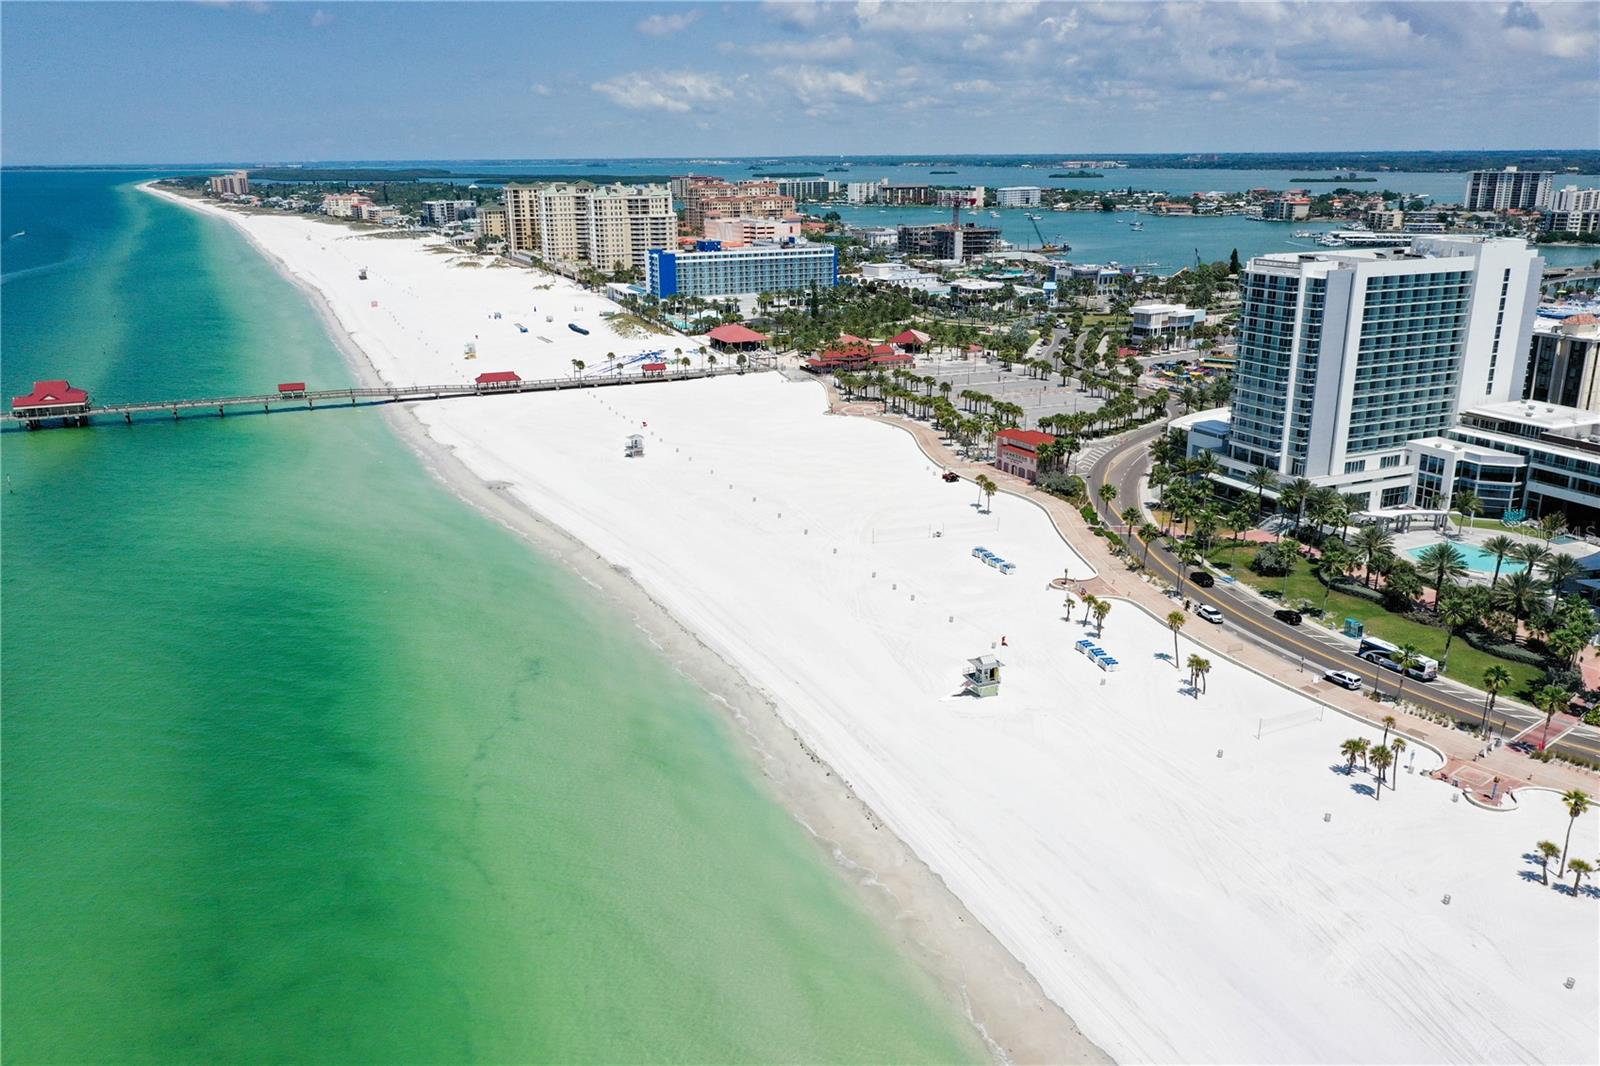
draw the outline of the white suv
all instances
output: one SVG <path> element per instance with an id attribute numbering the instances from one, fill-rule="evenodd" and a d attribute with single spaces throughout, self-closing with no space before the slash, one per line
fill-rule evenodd
<path id="1" fill-rule="evenodd" d="M 1329 669 L 1324 672 L 1323 679 L 1352 691 L 1358 691 L 1362 685 L 1362 678 L 1358 675 L 1348 671 Z"/>

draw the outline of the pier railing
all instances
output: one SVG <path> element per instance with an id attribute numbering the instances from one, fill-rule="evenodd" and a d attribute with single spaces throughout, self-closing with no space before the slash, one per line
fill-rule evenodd
<path id="1" fill-rule="evenodd" d="M 163 414 L 178 418 L 186 411 L 215 411 L 220 418 L 232 410 L 261 408 L 265 413 L 277 409 L 313 409 L 320 407 L 361 406 L 595 388 L 701 379 L 728 375 L 760 372 L 769 368 L 730 366 L 680 370 L 644 375 L 599 375 L 592 377 L 566 377 L 486 384 L 464 383 L 441 385 L 385 386 L 311 390 L 244 395 L 186 398 L 111 404 L 93 404 L 71 416 L 72 424 L 86 424 L 95 417 L 119 417 L 130 424 L 136 416 Z M 0 428 L 13 428 L 48 423 L 62 416 L 11 413 L 0 415 Z"/>

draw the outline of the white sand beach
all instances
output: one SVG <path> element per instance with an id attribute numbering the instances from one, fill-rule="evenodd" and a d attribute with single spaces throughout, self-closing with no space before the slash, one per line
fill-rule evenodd
<path id="1" fill-rule="evenodd" d="M 1568 821 L 1554 795 L 1526 791 L 1516 811 L 1483 812 L 1422 775 L 1438 758 L 1414 745 L 1394 789 L 1373 799 L 1370 776 L 1336 767 L 1341 739 L 1377 733 L 1198 646 L 1217 632 L 1193 619 L 1179 639 L 1181 657 L 1200 649 L 1216 664 L 1198 697 L 1171 662 L 1172 634 L 1127 601 L 1114 604 L 1099 643 L 1121 662 L 1108 674 L 1072 649 L 1094 629 L 1068 620 L 1050 578 L 1091 572 L 1036 506 L 1003 494 L 985 512 L 970 484 L 945 484 L 908 435 L 881 423 L 828 414 L 822 386 L 764 373 L 715 380 L 417 404 L 416 419 L 480 478 L 562 528 L 629 576 L 775 703 L 782 717 L 934 872 L 1099 1047 L 1120 1062 L 1600 1062 L 1600 899 L 1562 894 L 1529 880 L 1525 855 L 1539 839 L 1561 840 Z M 192 207 L 226 215 L 325 299 L 381 377 L 393 383 L 446 383 L 497 369 L 546 378 L 620 354 L 695 346 L 688 338 L 617 337 L 600 315 L 612 305 L 563 281 L 513 267 L 468 266 L 418 240 L 365 236 L 312 220 Z M 965 660 L 984 653 L 1004 660 L 1001 694 L 983 701 L 956 695 Z M 1589 814 L 1573 832 L 1574 855 L 1600 853 L 1600 814 Z M 972 556 L 979 544 L 1017 565 L 1005 576 Z M 646 455 L 623 458 L 624 435 L 644 434 Z"/>

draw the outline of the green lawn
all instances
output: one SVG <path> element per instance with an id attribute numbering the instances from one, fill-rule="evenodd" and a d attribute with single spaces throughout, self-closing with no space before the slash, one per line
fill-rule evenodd
<path id="1" fill-rule="evenodd" d="M 1443 661 L 1446 631 L 1393 614 L 1380 605 L 1349 594 L 1329 590 L 1312 574 L 1309 562 L 1302 560 L 1288 579 L 1287 600 L 1292 604 L 1308 599 L 1313 606 L 1325 606 L 1326 612 L 1320 623 L 1341 631 L 1345 617 L 1363 621 L 1366 634 L 1398 644 L 1413 643 L 1422 654 Z M 1514 678 L 1508 695 L 1525 697 L 1543 681 L 1541 668 L 1493 656 L 1472 646 L 1459 636 L 1451 643 L 1449 661 L 1443 670 L 1446 676 L 1480 689 L 1484 672 L 1491 665 L 1504 666 Z M 1230 550 L 1225 542 L 1208 554 L 1213 563 L 1252 587 L 1280 592 L 1285 588 L 1284 577 L 1262 577 L 1247 567 L 1255 549 L 1242 543 L 1237 550 L 1237 563 L 1230 567 Z M 1316 624 L 1319 620 L 1308 617 L 1305 624 Z"/>

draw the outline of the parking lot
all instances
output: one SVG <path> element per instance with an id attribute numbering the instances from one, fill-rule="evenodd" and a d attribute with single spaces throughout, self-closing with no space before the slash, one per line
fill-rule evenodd
<path id="1" fill-rule="evenodd" d="M 966 389 L 982 392 L 1000 401 L 1020 405 L 1025 411 L 1024 425 L 1033 426 L 1038 418 L 1058 414 L 1097 410 L 1104 401 L 1078 390 L 1075 382 L 1063 388 L 1057 375 L 1043 381 L 1018 365 L 1008 373 L 997 364 L 990 364 L 980 358 L 975 362 L 941 362 L 914 367 L 914 372 L 951 383 L 950 400 L 960 406 L 959 394 Z"/>

